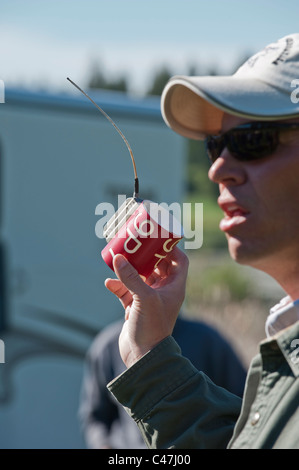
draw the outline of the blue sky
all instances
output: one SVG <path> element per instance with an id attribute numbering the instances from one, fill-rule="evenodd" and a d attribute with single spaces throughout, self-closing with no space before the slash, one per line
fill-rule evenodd
<path id="1" fill-rule="evenodd" d="M 168 66 L 174 74 L 187 72 L 189 65 L 194 64 L 203 70 L 216 66 L 221 73 L 230 73 L 242 56 L 255 52 L 271 42 L 289 33 L 298 32 L 299 0 L 280 1 L 276 0 L 252 0 L 248 2 L 237 0 L 43 0 L 0 0 L 0 77 L 6 85 L 67 90 L 69 86 L 65 79 L 67 75 L 85 87 L 93 63 L 97 63 L 111 79 L 122 73 L 128 77 L 132 93 L 141 93 L 147 88 L 156 70 L 163 65 Z"/>

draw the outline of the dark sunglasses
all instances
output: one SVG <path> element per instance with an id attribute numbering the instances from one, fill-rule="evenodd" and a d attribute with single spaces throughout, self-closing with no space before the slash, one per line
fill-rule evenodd
<path id="1" fill-rule="evenodd" d="M 260 159 L 269 156 L 275 152 L 280 142 L 280 133 L 285 130 L 299 130 L 299 123 L 280 123 L 258 122 L 253 122 L 247 124 L 241 125 L 222 134 L 214 136 L 208 136 L 205 141 L 207 153 L 213 164 L 226 147 L 232 156 L 239 161 L 251 161 Z"/>

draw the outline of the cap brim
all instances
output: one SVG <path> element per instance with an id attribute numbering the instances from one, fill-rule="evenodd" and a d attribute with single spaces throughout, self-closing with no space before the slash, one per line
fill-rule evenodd
<path id="1" fill-rule="evenodd" d="M 287 92 L 271 86 L 264 82 L 252 78 L 246 79 L 234 76 L 210 76 L 194 77 L 176 76 L 169 80 L 163 91 L 161 99 L 161 111 L 166 124 L 176 132 L 191 139 L 202 140 L 208 135 L 218 134 L 221 130 L 223 115 L 227 113 L 250 119 L 269 120 L 285 119 L 294 117 L 294 106 L 291 101 L 291 90 Z"/>

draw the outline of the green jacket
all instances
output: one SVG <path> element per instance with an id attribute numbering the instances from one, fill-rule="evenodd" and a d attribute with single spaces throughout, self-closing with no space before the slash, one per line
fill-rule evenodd
<path id="1" fill-rule="evenodd" d="M 274 337 L 260 343 L 260 353 L 253 359 L 248 373 L 243 400 L 215 384 L 203 373 L 199 371 L 185 358 L 181 355 L 179 347 L 172 337 L 168 337 L 122 374 L 108 384 L 108 388 L 136 422 L 149 448 L 205 449 L 230 448 L 247 448 L 251 449 L 268 448 L 299 448 L 299 321 Z"/>

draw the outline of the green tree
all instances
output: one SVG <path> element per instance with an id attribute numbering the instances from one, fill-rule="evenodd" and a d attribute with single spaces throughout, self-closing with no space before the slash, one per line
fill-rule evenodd
<path id="1" fill-rule="evenodd" d="M 112 80 L 106 78 L 99 65 L 94 65 L 91 67 L 91 71 L 89 75 L 88 83 L 88 87 L 96 89 L 104 89 L 108 90 L 117 91 L 128 92 L 128 85 L 127 80 L 125 76 L 121 76 L 117 78 Z"/>
<path id="2" fill-rule="evenodd" d="M 189 195 L 198 194 L 212 197 L 214 199 L 218 194 L 217 186 L 206 177 L 209 170 L 210 164 L 209 160 L 206 154 L 205 145 L 203 141 L 188 139 L 187 142 L 187 151 L 186 149 L 187 158 L 186 190 Z"/>
<path id="3" fill-rule="evenodd" d="M 160 69 L 162 70 L 158 70 L 153 78 L 153 82 L 146 94 L 149 95 L 156 95 L 160 96 L 166 84 L 172 75 L 171 71 L 168 68 L 164 67 Z"/>

